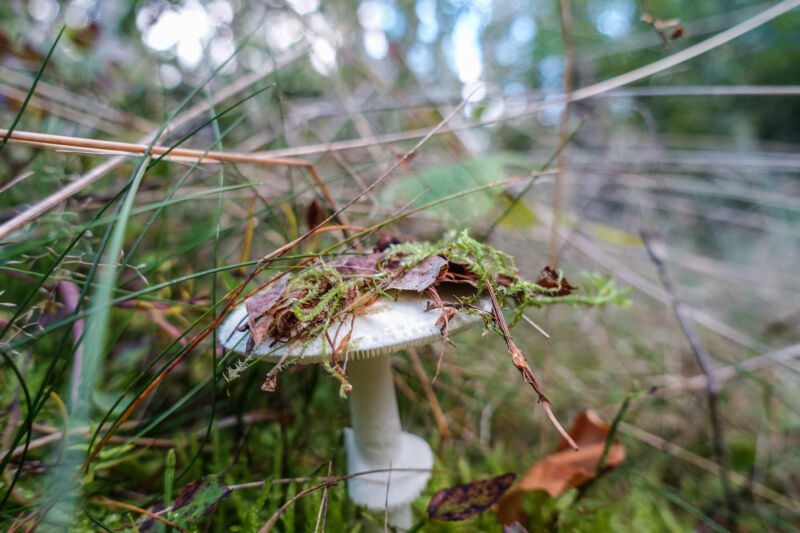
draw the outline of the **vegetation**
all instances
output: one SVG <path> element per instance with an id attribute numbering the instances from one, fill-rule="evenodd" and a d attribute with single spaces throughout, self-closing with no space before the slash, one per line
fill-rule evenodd
<path id="1" fill-rule="evenodd" d="M 406 272 L 433 255 L 463 266 L 506 310 L 492 321 L 501 336 L 466 330 L 442 356 L 436 347 L 392 359 L 404 427 L 430 442 L 437 457 L 431 483 L 413 507 L 420 531 L 501 531 L 500 519 L 513 531 L 792 531 L 800 527 L 797 380 L 798 324 L 796 266 L 800 260 L 797 145 L 799 0 L 766 3 L 608 0 L 543 2 L 365 1 L 275 3 L 12 0 L 0 4 L 0 530 L 358 531 L 383 526 L 383 517 L 356 507 L 346 498 L 346 459 L 338 429 L 349 424 L 334 368 L 290 367 L 272 392 L 261 391 L 266 362 L 244 373 L 216 337 L 216 328 L 233 306 L 284 274 L 303 295 L 290 309 L 314 336 L 359 297 L 384 291 L 392 269 L 356 282 L 330 266 L 348 257 L 364 257 L 382 235 L 398 240 L 385 252 Z M 544 403 L 582 446 L 579 455 L 567 450 L 508 357 L 517 348 L 551 400 Z M 555 463 L 569 475 L 555 480 L 541 473 Z M 472 514 L 453 502 L 463 497 L 474 504 Z"/>

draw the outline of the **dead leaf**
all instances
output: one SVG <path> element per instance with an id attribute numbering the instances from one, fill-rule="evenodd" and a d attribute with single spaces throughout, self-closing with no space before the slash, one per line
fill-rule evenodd
<path id="1" fill-rule="evenodd" d="M 383 254 L 379 253 L 364 255 L 349 255 L 337 257 L 331 264 L 338 272 L 344 276 L 370 276 L 379 273 L 379 261 L 383 258 Z"/>
<path id="2" fill-rule="evenodd" d="M 374 252 L 382 252 L 391 246 L 396 244 L 400 244 L 402 241 L 394 236 L 386 234 L 379 235 L 379 237 L 374 248 Z"/>
<path id="3" fill-rule="evenodd" d="M 245 300 L 245 305 L 248 315 L 248 323 L 252 338 L 255 343 L 259 344 L 266 338 L 274 317 L 270 315 L 266 320 L 257 321 L 266 314 L 279 299 L 288 282 L 288 278 L 285 276 L 265 290 Z"/>
<path id="4" fill-rule="evenodd" d="M 428 515 L 430 519 L 446 521 L 460 521 L 469 519 L 479 515 L 491 507 L 508 489 L 516 478 L 516 474 L 512 473 L 507 474 L 443 489 L 437 492 L 430 501 L 428 508 Z"/>
<path id="5" fill-rule="evenodd" d="M 265 392 L 274 392 L 277 387 L 277 374 L 268 373 L 266 377 L 264 382 L 261 387 L 261 390 Z"/>
<path id="6" fill-rule="evenodd" d="M 306 223 L 308 228 L 311 229 L 315 228 L 325 220 L 326 215 L 321 203 L 315 198 L 309 205 L 306 212 Z"/>
<path id="7" fill-rule="evenodd" d="M 536 280 L 536 284 L 547 289 L 559 289 L 556 291 L 549 291 L 542 294 L 552 296 L 564 296 L 570 294 L 573 290 L 577 289 L 577 287 L 570 285 L 569 282 L 554 269 L 547 265 L 540 273 L 540 277 Z"/>
<path id="8" fill-rule="evenodd" d="M 439 255 L 432 255 L 419 263 L 410 269 L 389 285 L 386 289 L 394 289 L 421 292 L 425 290 L 436 282 L 446 272 L 448 261 Z"/>
<path id="9" fill-rule="evenodd" d="M 583 410 L 576 418 L 572 427 L 568 432 L 581 448 L 574 452 L 563 438 L 560 442 L 557 451 L 536 462 L 515 487 L 506 493 L 498 503 L 495 510 L 501 523 L 505 524 L 520 520 L 520 508 L 522 495 L 527 491 L 544 490 L 555 499 L 569 488 L 579 487 L 597 476 L 596 472 L 610 428 L 591 410 Z M 610 447 L 605 463 L 605 470 L 609 470 L 620 464 L 625 457 L 625 448 L 618 442 L 614 442 Z"/>
<path id="10" fill-rule="evenodd" d="M 460 264 L 449 261 L 447 271 L 442 274 L 442 281 L 450 283 L 463 283 L 468 284 L 474 287 L 477 287 L 478 277 L 468 269 L 466 265 Z"/>

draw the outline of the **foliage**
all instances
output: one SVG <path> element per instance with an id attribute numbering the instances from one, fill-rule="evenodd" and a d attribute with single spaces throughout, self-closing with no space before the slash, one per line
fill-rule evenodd
<path id="1" fill-rule="evenodd" d="M 729 43 L 625 89 L 571 103 L 566 132 L 582 124 L 565 148 L 563 212 L 553 209 L 555 173 L 503 183 L 410 214 L 409 210 L 451 195 L 548 167 L 564 140 L 559 133 L 565 48 L 557 2 L 346 1 L 318 3 L 0 1 L 0 127 L 96 140 L 145 143 L 163 125 L 157 145 L 309 159 L 322 177 L 317 182 L 305 167 L 165 158 L 147 165 L 128 155 L 101 177 L 0 240 L 0 528 L 27 519 L 24 528 L 52 508 L 41 528 L 94 532 L 105 528 L 135 530 L 147 519 L 97 499 L 98 495 L 156 512 L 175 500 L 169 489 L 215 478 L 208 500 L 231 493 L 205 514 L 195 508 L 181 525 L 197 531 L 257 531 L 282 504 L 327 476 L 344 473 L 346 461 L 336 429 L 349 423 L 337 386 L 316 369 L 295 367 L 283 374 L 281 387 L 268 395 L 255 372 L 226 382 L 232 356 L 220 350 L 213 325 L 240 287 L 246 295 L 259 281 L 245 281 L 257 269 L 268 279 L 287 271 L 320 300 L 294 309 L 318 319 L 351 283 L 330 270 L 331 255 L 351 235 L 391 220 L 384 229 L 406 240 L 408 266 L 433 254 L 460 258 L 482 281 L 507 277 L 495 290 L 508 308 L 515 335 L 548 391 L 555 411 L 564 420 L 588 406 L 610 420 L 635 380 L 659 390 L 630 404 L 619 437 L 627 460 L 583 491 L 530 492 L 520 505 L 530 531 L 684 531 L 738 524 L 743 531 L 791 531 L 799 527 L 793 493 L 798 471 L 796 365 L 789 353 L 797 343 L 797 96 L 759 94 L 763 86 L 797 86 L 800 10 L 791 11 Z M 437 453 L 432 483 L 414 504 L 414 516 L 426 516 L 426 505 L 437 491 L 514 471 L 521 474 L 555 448 L 497 337 L 463 333 L 455 363 L 448 352 L 434 385 L 422 378 L 408 357 L 394 359 L 400 402 L 407 430 L 425 436 Z M 744 2 L 595 0 L 571 3 L 575 54 L 573 88 L 583 88 L 674 54 L 770 7 Z M 0 225 L 44 198 L 63 192 L 113 156 L 96 151 L 8 143 L 0 151 Z M 700 326 L 700 336 L 724 377 L 719 396 L 736 509 L 728 509 L 709 433 L 702 378 L 637 237 L 642 229 L 659 230 L 680 300 Z M 299 499 L 280 516 L 276 530 L 313 531 L 324 507 L 327 531 L 361 531 L 384 518 L 354 507 L 342 482 Z M 397 163 L 469 93 L 474 97 L 379 185 L 332 222 L 342 228 L 313 235 L 280 258 L 261 259 L 343 206 Z M 574 271 L 587 274 L 580 292 L 546 297 L 566 281 L 556 272 L 553 287 L 537 281 L 541 267 L 555 258 L 574 283 Z M 492 511 L 459 523 L 428 521 L 423 531 L 492 531 L 499 527 Z M 158 22 L 193 8 L 192 39 L 169 43 L 179 33 L 154 33 Z M 665 44 L 641 18 L 679 19 L 687 34 Z M 122 424 L 86 469 L 78 468 L 115 423 Z M 420 352 L 422 377 L 435 375 L 438 353 Z M 428 394 L 432 390 L 450 437 L 436 424 Z M 54 505 L 63 485 L 51 483 L 63 472 L 70 505 Z M 576 310 L 551 304 L 635 303 Z M 375 58 L 365 45 L 386 39 L 385 55 Z M 478 55 L 465 63 L 457 55 L 476 43 Z M 317 257 L 303 275 L 291 265 Z M 74 302 L 64 296 L 64 284 L 78 288 Z M 458 66 L 480 64 L 476 77 Z M 609 280 L 634 287 L 627 294 Z"/>

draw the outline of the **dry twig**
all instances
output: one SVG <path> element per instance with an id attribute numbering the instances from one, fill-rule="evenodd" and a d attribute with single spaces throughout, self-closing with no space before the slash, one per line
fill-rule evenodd
<path id="1" fill-rule="evenodd" d="M 490 296 L 493 309 L 493 316 L 502 333 L 514 365 L 522 375 L 525 381 L 530 384 L 539 397 L 539 401 L 553 424 L 558 431 L 569 445 L 575 450 L 579 449 L 577 444 L 558 421 L 552 411 L 549 400 L 544 394 L 532 370 L 519 349 L 514 342 L 504 317 L 494 289 L 491 282 L 487 281 L 485 285 Z"/>
<path id="2" fill-rule="evenodd" d="M 735 517 L 737 507 L 731 488 L 724 448 L 723 428 L 718 403 L 718 385 L 714 374 L 709 355 L 693 326 L 686 316 L 686 312 L 675 291 L 674 287 L 659 253 L 654 249 L 646 232 L 641 232 L 641 237 L 649 256 L 656 268 L 660 279 L 668 295 L 670 302 L 681 328 L 689 343 L 699 365 L 706 378 L 706 388 L 713 442 L 716 458 L 721 467 L 720 475 L 727 502 L 728 508 Z"/>
<path id="3" fill-rule="evenodd" d="M 414 348 L 407 348 L 406 352 L 409 356 L 413 368 L 424 389 L 426 397 L 433 413 L 435 422 L 444 440 L 451 438 L 451 433 L 440 405 L 437 399 L 430 381 L 421 363 L 420 357 Z"/>

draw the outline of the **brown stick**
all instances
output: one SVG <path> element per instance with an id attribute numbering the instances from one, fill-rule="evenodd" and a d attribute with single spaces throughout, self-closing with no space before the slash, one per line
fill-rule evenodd
<path id="1" fill-rule="evenodd" d="M 139 155 L 147 153 L 148 144 L 128 143 L 40 133 L 16 130 L 11 133 L 8 143 L 43 145 L 52 147 L 69 148 L 84 148 Z M 172 149 L 159 145 L 154 145 L 150 150 L 151 154 L 157 156 L 166 154 L 198 160 L 202 163 L 209 163 L 232 162 L 287 166 L 308 168 L 313 165 L 307 161 L 294 158 L 269 157 L 261 155 L 213 151 L 205 152 L 201 150 L 190 149 L 177 147 Z M 7 130 L 0 128 L 0 136 L 6 135 Z M 320 179 L 318 175 L 314 179 Z"/>
<path id="2" fill-rule="evenodd" d="M 542 403 L 546 413 L 557 430 L 571 447 L 577 451 L 579 448 L 577 444 L 558 421 L 552 412 L 549 399 L 545 396 L 532 370 L 519 349 L 514 342 L 504 317 L 493 286 L 490 280 L 486 280 L 485 285 L 491 299 L 493 310 L 493 316 L 502 333 L 514 365 L 522 375 L 524 380 L 530 384 L 539 397 L 539 402 Z"/>
<path id="3" fill-rule="evenodd" d="M 437 426 L 442 435 L 442 439 L 450 439 L 452 436 L 440 405 L 431 385 L 431 383 L 421 363 L 420 357 L 414 348 L 407 348 L 406 351 L 408 354 L 414 370 L 423 387 Z"/>

